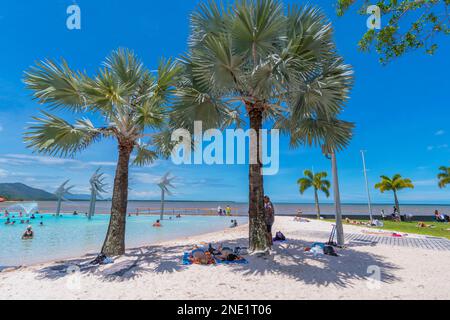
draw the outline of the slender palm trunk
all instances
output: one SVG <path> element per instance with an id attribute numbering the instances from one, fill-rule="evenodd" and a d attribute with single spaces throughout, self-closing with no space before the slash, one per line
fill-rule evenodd
<path id="1" fill-rule="evenodd" d="M 110 221 L 109 226 L 102 250 L 102 253 L 108 256 L 115 256 L 125 254 L 125 232 L 128 192 L 128 179 L 129 163 L 130 157 L 133 147 L 132 143 L 119 143 L 119 157 L 115 175 Z"/>
<path id="2" fill-rule="evenodd" d="M 92 191 L 91 194 L 90 204 L 88 218 L 90 220 L 94 214 L 95 213 L 96 197 L 95 191 Z"/>
<path id="3" fill-rule="evenodd" d="M 396 190 L 393 190 L 394 194 L 395 206 L 397 209 L 399 216 L 400 214 L 400 212 L 399 203 Z"/>
<path id="4" fill-rule="evenodd" d="M 320 219 L 320 209 L 319 202 L 318 193 L 317 189 L 314 189 L 315 203 L 316 211 L 317 215 L 317 219 Z"/>
<path id="5" fill-rule="evenodd" d="M 160 220 L 163 220 L 164 216 L 165 202 L 165 193 L 164 189 L 162 189 L 161 198 L 161 207 Z"/>
<path id="6" fill-rule="evenodd" d="M 336 154 L 333 151 L 331 154 L 332 168 L 333 186 L 334 196 L 335 210 L 336 224 L 337 244 L 340 246 L 344 246 L 344 233 L 342 220 L 342 216 L 340 196 L 338 173 Z"/>
<path id="7" fill-rule="evenodd" d="M 267 233 L 267 229 L 265 221 L 264 202 L 264 191 L 261 159 L 260 154 L 261 150 L 260 131 L 262 128 L 262 110 L 257 108 L 249 110 L 250 123 L 250 127 L 256 134 L 251 135 L 250 139 L 251 151 L 250 158 L 254 160 L 250 161 L 249 170 L 249 247 L 251 251 L 264 251 L 269 248 Z"/>
<path id="8" fill-rule="evenodd" d="M 60 196 L 58 199 L 56 212 L 56 216 L 59 216 L 60 215 L 61 207 L 62 199 Z"/>

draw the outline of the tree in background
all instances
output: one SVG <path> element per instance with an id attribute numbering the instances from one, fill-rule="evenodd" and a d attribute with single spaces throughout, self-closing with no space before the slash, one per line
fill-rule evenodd
<path id="1" fill-rule="evenodd" d="M 304 177 L 299 179 L 297 183 L 299 187 L 300 194 L 304 194 L 304 192 L 310 188 L 313 188 L 314 191 L 315 205 L 318 220 L 320 217 L 320 209 L 318 191 L 322 191 L 326 195 L 327 199 L 330 195 L 329 190 L 331 186 L 330 180 L 324 179 L 328 176 L 326 172 L 313 173 L 311 170 L 304 170 Z"/>
<path id="2" fill-rule="evenodd" d="M 363 51 L 369 51 L 371 47 L 375 47 L 376 52 L 381 55 L 380 62 L 385 63 L 410 51 L 422 49 L 428 54 L 433 55 L 438 47 L 436 36 L 443 35 L 450 35 L 450 0 L 383 0 L 373 1 L 363 0 L 359 1 L 355 0 L 337 0 L 337 12 L 339 16 L 344 15 L 352 5 L 361 2 L 362 6 L 359 13 L 363 15 L 367 15 L 366 9 L 370 5 L 377 5 L 381 11 L 382 25 L 379 31 L 372 29 L 367 31 L 359 42 L 359 48 Z"/>
<path id="3" fill-rule="evenodd" d="M 172 61 L 161 61 L 156 77 L 150 73 L 132 51 L 119 49 L 111 54 L 96 75 L 91 77 L 84 72 L 72 70 L 64 59 L 60 64 L 47 60 L 39 63 L 26 72 L 25 81 L 28 89 L 32 91 L 39 103 L 49 105 L 52 110 L 66 110 L 84 116 L 72 124 L 55 115 L 44 111 L 42 117 L 34 117 L 35 122 L 29 127 L 24 139 L 28 146 L 40 153 L 61 156 L 73 156 L 101 139 L 115 139 L 118 147 L 118 160 L 114 181 L 110 222 L 105 241 L 101 250 L 103 254 L 111 256 L 122 255 L 125 251 L 125 231 L 128 195 L 128 176 L 131 157 L 134 151 L 136 157 L 131 161 L 136 165 L 144 165 L 152 163 L 159 155 L 167 155 L 168 151 L 164 147 L 164 137 L 155 136 L 165 125 L 167 107 L 177 78 L 178 68 Z M 86 117 L 87 113 L 95 115 L 102 125 L 96 125 Z M 147 143 L 140 142 L 147 137 L 149 139 Z"/>
<path id="4" fill-rule="evenodd" d="M 386 176 L 381 176 L 381 181 L 375 185 L 375 188 L 380 190 L 381 193 L 384 193 L 386 191 L 393 191 L 394 195 L 395 206 L 398 212 L 399 213 L 400 213 L 400 209 L 399 204 L 397 193 L 400 190 L 407 188 L 414 188 L 414 186 L 411 180 L 407 178 L 402 178 L 401 174 L 397 174 L 390 178 Z"/>
<path id="5" fill-rule="evenodd" d="M 439 182 L 438 185 L 440 189 L 445 188 L 449 183 L 450 185 L 450 167 L 442 166 L 438 169 L 441 171 L 438 175 Z"/>

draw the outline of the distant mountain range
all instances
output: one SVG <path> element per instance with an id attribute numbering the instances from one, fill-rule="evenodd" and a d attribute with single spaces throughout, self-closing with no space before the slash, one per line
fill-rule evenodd
<path id="1" fill-rule="evenodd" d="M 5 199 L 8 201 L 52 201 L 57 199 L 55 195 L 46 191 L 28 186 L 24 184 L 20 183 L 0 183 L 0 197 Z M 81 194 L 73 194 L 66 197 L 69 200 L 89 200 L 90 196 Z"/>

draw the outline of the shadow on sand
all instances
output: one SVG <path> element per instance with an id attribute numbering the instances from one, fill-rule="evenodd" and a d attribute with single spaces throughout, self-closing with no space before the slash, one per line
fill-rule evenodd
<path id="1" fill-rule="evenodd" d="M 332 284 L 343 287 L 351 286 L 351 281 L 355 280 L 368 279 L 371 275 L 368 268 L 379 268 L 381 275 L 381 283 L 391 283 L 399 280 L 392 272 L 398 268 L 380 256 L 355 250 L 351 247 L 338 251 L 339 257 L 324 255 L 315 256 L 304 252 L 304 248 L 312 243 L 296 239 L 274 246 L 274 254 L 263 258 L 252 256 L 246 257 L 249 263 L 244 265 L 232 265 L 220 266 L 226 268 L 233 268 L 234 272 L 239 273 L 244 277 L 254 275 L 279 274 L 307 284 L 312 284 L 325 286 Z M 125 281 L 138 278 L 146 273 L 161 273 L 184 272 L 191 267 L 182 265 L 181 260 L 183 252 L 191 250 L 193 246 L 149 246 L 141 248 L 130 249 L 124 256 L 117 258 L 113 264 L 101 266 L 92 266 L 88 263 L 93 260 L 94 256 L 86 256 L 80 259 L 63 261 L 58 262 L 38 270 L 38 278 L 57 279 L 65 277 L 72 271 L 98 276 L 105 281 Z M 247 239 L 240 239 L 232 241 L 227 241 L 226 246 L 247 246 Z M 204 266 L 207 268 L 214 268 L 219 266 Z"/>

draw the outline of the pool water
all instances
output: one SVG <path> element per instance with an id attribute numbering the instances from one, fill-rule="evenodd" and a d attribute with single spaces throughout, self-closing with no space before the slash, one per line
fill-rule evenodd
<path id="1" fill-rule="evenodd" d="M 15 225 L 5 225 L 6 218 L 2 215 L 0 219 L 0 267 L 11 266 L 28 265 L 62 259 L 82 256 L 88 253 L 96 253 L 100 250 L 107 231 L 109 220 L 109 215 L 96 215 L 90 220 L 83 216 L 64 215 L 60 217 L 49 215 L 36 215 L 36 219 L 30 221 L 34 231 L 34 238 L 30 240 L 22 240 L 21 237 L 28 224 L 21 224 L 20 219 L 16 219 Z M 182 237 L 223 230 L 229 227 L 232 219 L 237 219 L 240 225 L 248 222 L 247 218 L 239 217 L 184 216 L 180 219 L 164 220 L 162 229 L 151 227 L 158 217 L 142 216 L 127 217 L 126 234 L 126 242 L 127 248 L 141 246 Z M 39 226 L 42 220 L 44 226 Z M 11 212 L 10 216 L 15 215 Z"/>

